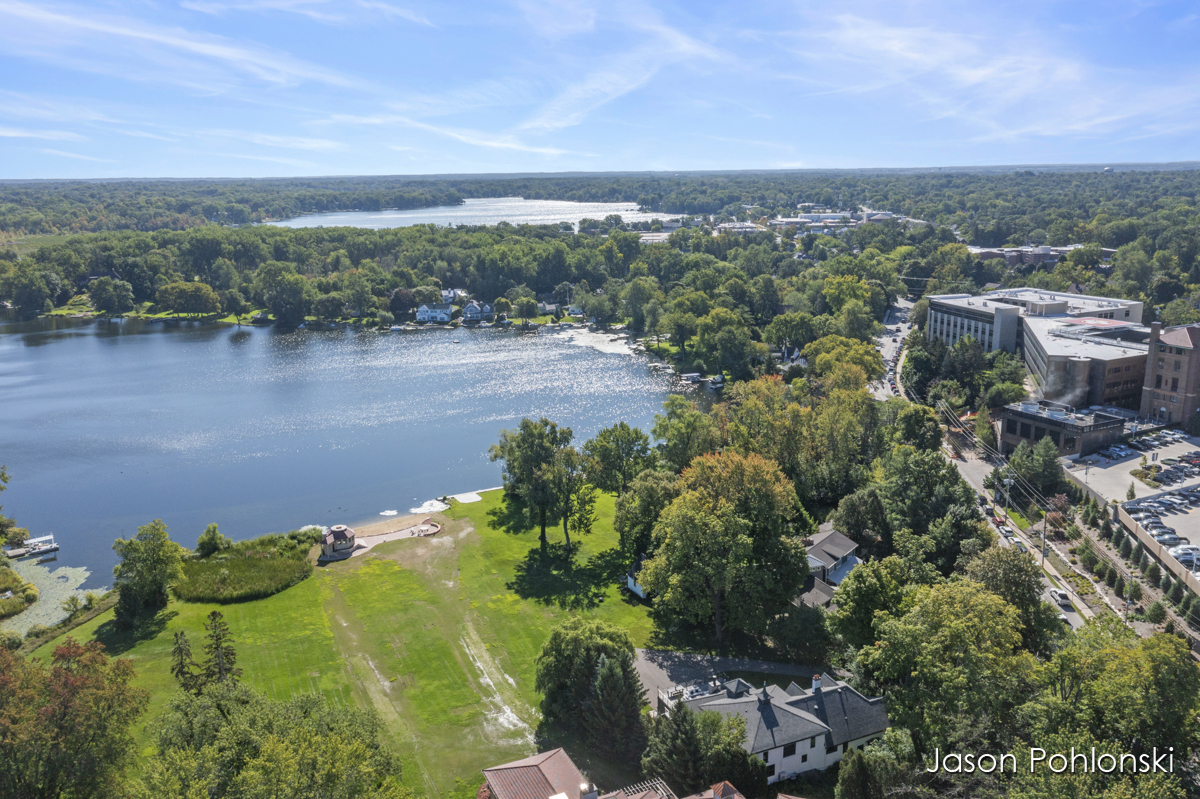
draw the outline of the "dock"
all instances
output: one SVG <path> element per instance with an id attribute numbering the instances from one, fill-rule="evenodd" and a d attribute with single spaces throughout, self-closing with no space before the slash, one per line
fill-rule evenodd
<path id="1" fill-rule="evenodd" d="M 5 555 L 10 559 L 16 559 L 30 555 L 51 553 L 59 551 L 59 546 L 55 543 L 53 534 L 27 540 L 24 546 L 19 548 L 6 550 Z"/>

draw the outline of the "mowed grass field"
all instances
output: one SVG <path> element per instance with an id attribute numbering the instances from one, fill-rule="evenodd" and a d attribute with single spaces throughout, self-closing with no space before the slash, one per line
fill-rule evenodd
<path id="1" fill-rule="evenodd" d="M 482 502 L 453 506 L 446 514 L 447 527 L 437 537 L 396 541 L 374 547 L 369 554 L 318 569 L 310 579 L 267 599 L 221 606 L 175 602 L 135 632 L 116 631 L 109 611 L 68 634 L 81 640 L 100 639 L 114 654 L 134 660 L 138 684 L 152 691 L 151 709 L 137 727 L 143 754 L 153 752 L 153 723 L 175 689 L 169 670 L 174 632 L 186 630 L 197 653 L 201 650 L 204 618 L 214 608 L 224 613 L 232 629 L 245 681 L 276 699 L 308 692 L 378 710 L 404 765 L 404 782 L 426 796 L 469 799 L 482 781 L 480 770 L 561 742 L 540 740 L 534 660 L 552 625 L 571 613 L 604 619 L 627 629 L 638 647 L 649 643 L 653 628 L 647 607 L 619 588 L 624 573 L 612 525 L 614 498 L 601 496 L 594 533 L 576 540 L 571 567 L 564 560 L 561 529 L 550 528 L 548 553 L 541 556 L 537 529 L 527 528 L 498 491 L 484 493 Z M 633 780 L 634 772 L 619 764 L 590 763 L 586 753 L 566 742 L 569 751 L 602 787 L 613 790 Z M 53 641 L 33 654 L 48 658 Z"/>

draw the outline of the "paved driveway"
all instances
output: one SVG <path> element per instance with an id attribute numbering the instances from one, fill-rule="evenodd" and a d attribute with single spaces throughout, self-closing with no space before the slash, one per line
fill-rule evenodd
<path id="1" fill-rule="evenodd" d="M 756 660 L 656 650 L 637 649 L 635 667 L 652 706 L 657 706 L 657 693 L 675 685 L 697 679 L 706 678 L 725 671 L 746 671 L 798 677 L 811 677 L 815 674 L 828 671 L 830 667 L 798 664 L 783 664 Z"/>

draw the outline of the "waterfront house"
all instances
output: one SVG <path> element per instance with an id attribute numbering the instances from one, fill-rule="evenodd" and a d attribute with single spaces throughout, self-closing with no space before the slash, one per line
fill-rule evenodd
<path id="1" fill-rule="evenodd" d="M 557 316 L 559 308 L 557 304 L 552 303 L 538 302 L 538 315 L 541 316 L 547 315 L 552 316 Z"/>
<path id="2" fill-rule="evenodd" d="M 769 783 L 826 768 L 841 760 L 850 749 L 863 749 L 868 742 L 881 738 L 890 724 L 883 697 L 868 698 L 827 674 L 813 676 L 811 689 L 803 689 L 794 682 L 784 689 L 769 684 L 757 689 L 739 678 L 725 682 L 715 679 L 676 686 L 658 693 L 658 712 L 667 715 L 681 702 L 694 712 L 715 711 L 726 717 L 738 716 L 746 720 L 745 750 L 766 763 Z"/>
<path id="3" fill-rule="evenodd" d="M 482 303 L 476 300 L 471 300 L 462 308 L 462 319 L 463 323 L 477 323 L 483 321 L 492 321 L 495 317 L 493 306 L 489 303 Z"/>
<path id="4" fill-rule="evenodd" d="M 582 308 L 577 305 L 570 305 L 567 311 L 567 315 L 572 316 L 583 316 L 584 313 Z"/>
<path id="5" fill-rule="evenodd" d="M 420 322 L 445 323 L 450 322 L 454 309 L 453 305 L 446 303 L 441 304 L 423 304 L 418 307 L 416 317 L 416 321 Z"/>
<path id="6" fill-rule="evenodd" d="M 341 524 L 326 528 L 323 532 L 321 541 L 322 557 L 327 559 L 347 556 L 356 547 L 356 532 L 351 528 Z"/>
<path id="7" fill-rule="evenodd" d="M 465 301 L 469 294 L 463 289 L 443 289 L 441 292 L 442 304 L 456 304 Z"/>

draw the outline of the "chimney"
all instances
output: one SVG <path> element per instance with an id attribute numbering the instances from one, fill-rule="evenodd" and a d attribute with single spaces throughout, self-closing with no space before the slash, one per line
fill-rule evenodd
<path id="1" fill-rule="evenodd" d="M 580 784 L 580 799 L 597 799 L 598 795 L 598 791 L 594 783 L 586 782 Z"/>
<path id="2" fill-rule="evenodd" d="M 812 690 L 814 694 L 820 692 L 821 688 L 821 675 L 817 674 L 812 677 Z"/>

